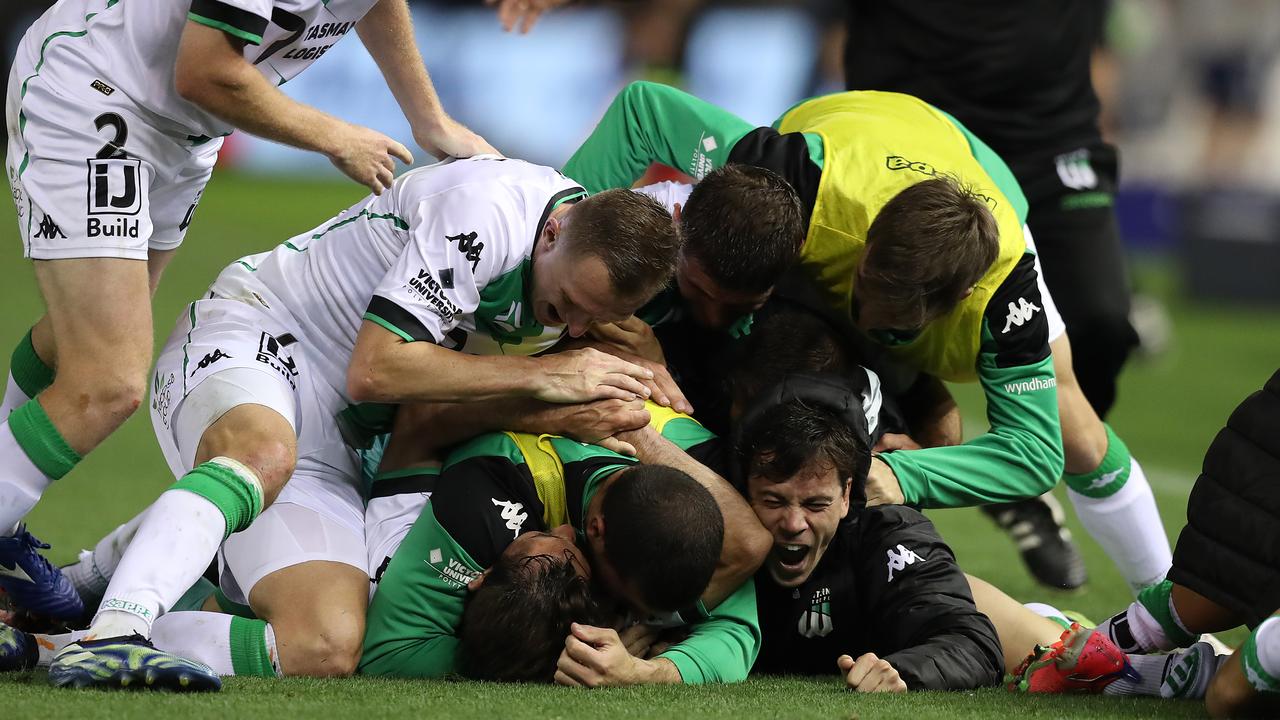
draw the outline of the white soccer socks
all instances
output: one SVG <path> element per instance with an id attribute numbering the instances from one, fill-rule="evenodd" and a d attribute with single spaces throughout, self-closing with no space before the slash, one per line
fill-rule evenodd
<path id="1" fill-rule="evenodd" d="M 1172 555 L 1168 539 L 1148 481 L 1142 469 L 1123 442 L 1106 424 L 1108 447 L 1102 462 L 1093 472 L 1079 475 L 1065 474 L 1069 495 L 1080 521 L 1117 566 L 1135 594 L 1144 587 L 1161 581 L 1171 565 Z"/>
<path id="2" fill-rule="evenodd" d="M 151 506 L 121 560 L 90 629 L 92 638 L 102 638 L 138 634 L 149 637 L 152 624 L 161 613 L 171 608 L 200 577 L 214 557 L 223 540 L 231 534 L 247 528 L 263 509 L 263 492 L 260 481 L 250 468 L 230 458 L 218 457 L 194 468 L 180 479 Z"/>
<path id="3" fill-rule="evenodd" d="M 145 515 L 145 511 L 119 526 L 99 541 L 92 550 L 85 550 L 80 553 L 77 562 L 62 568 L 63 573 L 70 581 L 84 600 L 87 607 L 95 606 L 101 601 L 125 551 L 133 539 Z"/>
<path id="4" fill-rule="evenodd" d="M 12 534 L 23 517 L 35 506 L 42 494 L 52 482 L 65 476 L 82 458 L 66 441 L 54 425 L 37 399 L 31 399 L 19 406 L 0 425 L 0 535 Z"/>
<path id="5" fill-rule="evenodd" d="M 160 617 L 154 624 L 152 639 L 155 646 L 160 650 L 203 663 L 213 669 L 220 676 L 280 677 L 279 659 L 273 627 L 265 621 L 212 612 L 171 612 Z"/>
<path id="6" fill-rule="evenodd" d="M 1166 652 L 1178 647 L 1187 647 L 1196 641 L 1198 634 L 1192 632 L 1185 627 L 1172 602 L 1172 581 L 1165 580 L 1143 590 L 1129 607 L 1098 625 L 1097 630 L 1106 633 L 1115 645 L 1127 653 L 1147 653 Z"/>

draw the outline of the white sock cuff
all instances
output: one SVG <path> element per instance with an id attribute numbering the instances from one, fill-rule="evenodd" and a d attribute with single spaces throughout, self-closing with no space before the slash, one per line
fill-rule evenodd
<path id="1" fill-rule="evenodd" d="M 232 458 L 225 456 L 212 457 L 208 462 L 228 469 L 253 489 L 261 505 L 266 499 L 261 480 L 252 468 Z"/>

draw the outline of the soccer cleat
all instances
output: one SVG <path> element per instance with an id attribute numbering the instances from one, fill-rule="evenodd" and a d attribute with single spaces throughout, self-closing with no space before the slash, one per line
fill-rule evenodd
<path id="1" fill-rule="evenodd" d="M 4 624 L 0 624 L 0 672 L 12 672 L 30 670 L 37 666 L 39 655 L 39 649 L 35 637 L 30 634 Z"/>
<path id="2" fill-rule="evenodd" d="M 11 606 L 31 614 L 65 622 L 73 622 L 81 619 L 85 611 L 83 601 L 73 585 L 63 573 L 36 551 L 50 547 L 27 532 L 24 526 L 19 526 L 17 534 L 10 537 L 0 537 L 0 589 L 6 593 Z"/>
<path id="3" fill-rule="evenodd" d="M 1064 516 L 1060 503 L 1049 492 L 1042 496 L 1016 502 L 983 506 L 982 510 L 1012 537 L 1030 573 L 1041 584 L 1057 589 L 1075 589 L 1084 585 L 1088 578 L 1084 561 L 1073 541 L 1069 530 L 1063 526 Z"/>
<path id="4" fill-rule="evenodd" d="M 1169 655 L 1163 680 L 1160 689 L 1160 694 L 1162 698 L 1203 699 L 1210 683 L 1222 660 L 1229 658 L 1232 653 L 1218 654 L 1210 643 L 1201 641 L 1182 651 L 1177 651 Z"/>
<path id="5" fill-rule="evenodd" d="M 1123 677 L 1135 681 L 1141 680 L 1125 655 L 1103 634 L 1073 623 L 1053 645 L 1037 646 L 1012 674 L 1005 677 L 1005 685 L 1008 690 L 1036 693 L 1055 693 L 1078 692 L 1099 693 L 1113 682 Z"/>
<path id="6" fill-rule="evenodd" d="M 55 655 L 49 670 L 49 681 L 53 686 L 77 688 L 164 689 L 183 692 L 218 691 L 221 687 L 221 680 L 212 669 L 200 663 L 157 650 L 149 641 L 138 635 L 72 643 Z"/>

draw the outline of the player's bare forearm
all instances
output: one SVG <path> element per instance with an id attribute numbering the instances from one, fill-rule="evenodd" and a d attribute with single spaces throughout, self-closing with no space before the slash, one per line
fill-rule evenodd
<path id="1" fill-rule="evenodd" d="M 379 0 L 356 26 L 358 36 L 378 66 L 389 88 L 414 130 L 440 125 L 445 115 L 416 44 L 409 7 L 405 0 Z"/>
<path id="2" fill-rule="evenodd" d="M 181 38 L 175 69 L 175 88 L 183 98 L 240 129 L 261 137 L 302 149 L 330 154 L 337 139 L 336 129 L 342 121 L 307 105 L 292 100 L 262 76 L 242 55 L 242 42 L 215 28 L 189 21 Z"/>
<path id="3" fill-rule="evenodd" d="M 688 474 L 711 493 L 723 516 L 725 533 L 721 556 L 711 581 L 701 598 L 705 608 L 713 608 L 740 587 L 759 567 L 764 560 L 772 544 L 772 539 L 743 497 L 723 478 L 691 457 L 650 427 L 618 434 L 619 439 L 629 443 L 635 448 L 639 459 L 646 464 L 660 464 L 678 469 Z"/>
<path id="4" fill-rule="evenodd" d="M 409 402 L 459 402 L 533 396 L 536 391 L 537 379 L 542 376 L 537 359 L 509 356 L 475 356 L 444 348 L 429 342 L 405 342 L 386 330 L 366 321 L 357 338 L 348 369 L 348 395 L 356 402 L 402 403 Z"/>

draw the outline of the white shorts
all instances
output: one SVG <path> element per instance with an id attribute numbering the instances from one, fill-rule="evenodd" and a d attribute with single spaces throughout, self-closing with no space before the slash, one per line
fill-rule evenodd
<path id="1" fill-rule="evenodd" d="M 364 510 L 359 491 L 359 468 L 357 454 L 342 441 L 333 415 L 345 405 L 337 392 L 307 372 L 307 349 L 287 322 L 264 308 L 237 300 L 200 299 L 187 307 L 160 354 L 152 380 L 151 418 L 161 449 L 176 478 L 191 470 L 203 432 L 229 410 L 244 403 L 270 407 L 292 424 L 298 439 L 298 458 L 294 474 L 273 504 L 248 529 L 229 538 L 223 546 L 224 590 L 234 601 L 243 602 L 260 579 L 276 570 L 314 560 L 341 562 L 366 571 L 367 563 L 364 541 Z"/>
<path id="2" fill-rule="evenodd" d="M 1035 255 L 1034 265 L 1037 275 L 1037 282 L 1048 326 L 1048 341 L 1051 343 L 1063 336 L 1066 330 L 1064 322 L 1058 310 L 1044 279 L 1044 274 L 1032 235 L 1028 227 L 1024 223 L 1023 230 L 1027 246 Z"/>
<path id="3" fill-rule="evenodd" d="M 129 99 L 87 73 L 76 82 L 53 87 L 30 66 L 25 53 L 19 53 L 8 79 L 6 121 L 8 132 L 7 173 L 18 219 L 25 257 L 42 260 L 99 257 L 147 260 L 149 250 L 169 250 L 179 247 L 213 168 L 222 139 L 185 138 L 159 132 Z"/>

